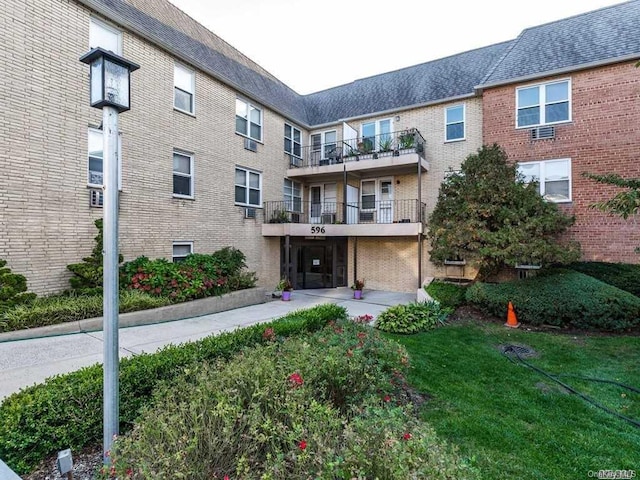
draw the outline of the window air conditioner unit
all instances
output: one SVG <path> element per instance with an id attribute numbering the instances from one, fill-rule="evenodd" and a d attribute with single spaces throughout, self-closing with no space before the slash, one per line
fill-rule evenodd
<path id="1" fill-rule="evenodd" d="M 321 217 L 321 223 L 324 224 L 334 224 L 335 222 L 335 214 L 333 213 L 323 213 Z"/>
<path id="2" fill-rule="evenodd" d="M 248 219 L 255 219 L 256 217 L 256 209 L 254 208 L 245 208 L 245 218 Z"/>
<path id="3" fill-rule="evenodd" d="M 94 189 L 89 190 L 90 203 L 90 207 L 97 208 L 102 208 L 103 206 L 104 195 L 102 190 Z"/>
<path id="4" fill-rule="evenodd" d="M 530 130 L 531 140 L 548 139 L 555 139 L 555 126 L 543 126 L 541 127 L 537 127 Z"/>
<path id="5" fill-rule="evenodd" d="M 374 212 L 360 212 L 359 217 L 360 222 L 373 222 L 374 220 Z"/>
<path id="6" fill-rule="evenodd" d="M 244 148 L 251 151 L 256 152 L 257 152 L 257 142 L 254 140 L 245 137 L 244 142 Z"/>

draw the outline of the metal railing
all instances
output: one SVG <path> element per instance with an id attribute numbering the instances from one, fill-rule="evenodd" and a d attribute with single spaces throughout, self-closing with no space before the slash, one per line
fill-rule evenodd
<path id="1" fill-rule="evenodd" d="M 328 202 L 274 201 L 264 202 L 264 223 L 271 223 L 335 224 L 381 224 L 404 223 L 424 223 L 426 204 L 422 203 L 421 210 L 417 199 L 409 200 L 388 200 L 356 202 Z"/>
<path id="2" fill-rule="evenodd" d="M 301 148 L 301 157 L 290 155 L 290 167 L 313 167 L 336 164 L 353 161 L 368 160 L 401 155 L 409 153 L 416 153 L 424 159 L 425 140 L 417 129 L 412 128 L 403 131 L 386 133 L 349 140 L 305 146 Z"/>

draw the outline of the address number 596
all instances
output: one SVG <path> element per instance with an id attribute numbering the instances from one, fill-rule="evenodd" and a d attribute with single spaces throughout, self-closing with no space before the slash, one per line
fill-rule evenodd
<path id="1" fill-rule="evenodd" d="M 325 227 L 323 226 L 312 226 L 311 229 L 311 233 L 314 234 L 325 234 Z"/>

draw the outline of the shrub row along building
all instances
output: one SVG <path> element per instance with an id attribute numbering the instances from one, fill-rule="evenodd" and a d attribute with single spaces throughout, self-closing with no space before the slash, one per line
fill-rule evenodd
<path id="1" fill-rule="evenodd" d="M 357 81 L 308 95 L 300 95 L 165 0 L 6 0 L 1 24 L 0 141 L 0 254 L 14 271 L 27 276 L 31 290 L 43 294 L 67 287 L 67 266 L 92 252 L 95 219 L 101 217 L 103 167 L 101 112 L 89 106 L 88 68 L 77 59 L 92 47 L 102 46 L 142 66 L 132 77 L 132 109 L 120 119 L 120 249 L 126 260 L 142 255 L 180 259 L 191 252 L 207 253 L 229 244 L 242 250 L 264 286 L 273 286 L 287 274 L 297 289 L 351 285 L 355 278 L 365 278 L 367 288 L 412 291 L 429 275 L 466 275 L 464 259 L 454 259 L 442 268 L 429 263 L 426 223 L 444 176 L 483 144 L 499 143 L 527 178 L 539 179 L 541 195 L 578 217 L 570 235 L 582 244 L 584 259 L 637 263 L 640 234 L 636 224 L 589 209 L 589 205 L 616 192 L 583 177 L 582 173 L 617 173 L 625 177 L 640 177 L 640 70 L 633 67 L 640 54 L 640 1 L 632 1 L 525 30 L 516 39 Z"/>

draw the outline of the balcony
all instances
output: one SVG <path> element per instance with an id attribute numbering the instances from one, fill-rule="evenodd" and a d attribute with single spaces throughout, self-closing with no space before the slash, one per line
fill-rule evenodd
<path id="1" fill-rule="evenodd" d="M 295 209 L 289 202 L 273 201 L 264 203 L 264 220 L 262 231 L 262 236 L 283 236 L 287 235 L 308 237 L 343 236 L 410 236 L 422 234 L 425 221 L 425 204 L 414 199 L 403 200 L 369 201 L 359 203 L 327 202 L 320 203 L 296 202 Z"/>
<path id="2" fill-rule="evenodd" d="M 312 177 L 317 180 L 319 176 L 325 179 L 336 178 L 347 172 L 358 172 L 364 177 L 368 171 L 371 175 L 402 174 L 417 172 L 417 164 L 426 172 L 429 166 L 425 158 L 425 140 L 416 128 L 398 132 L 384 133 L 379 135 L 330 143 L 309 145 L 301 148 L 301 156 L 287 155 L 290 165 L 286 175 L 290 178 L 302 180 Z"/>

